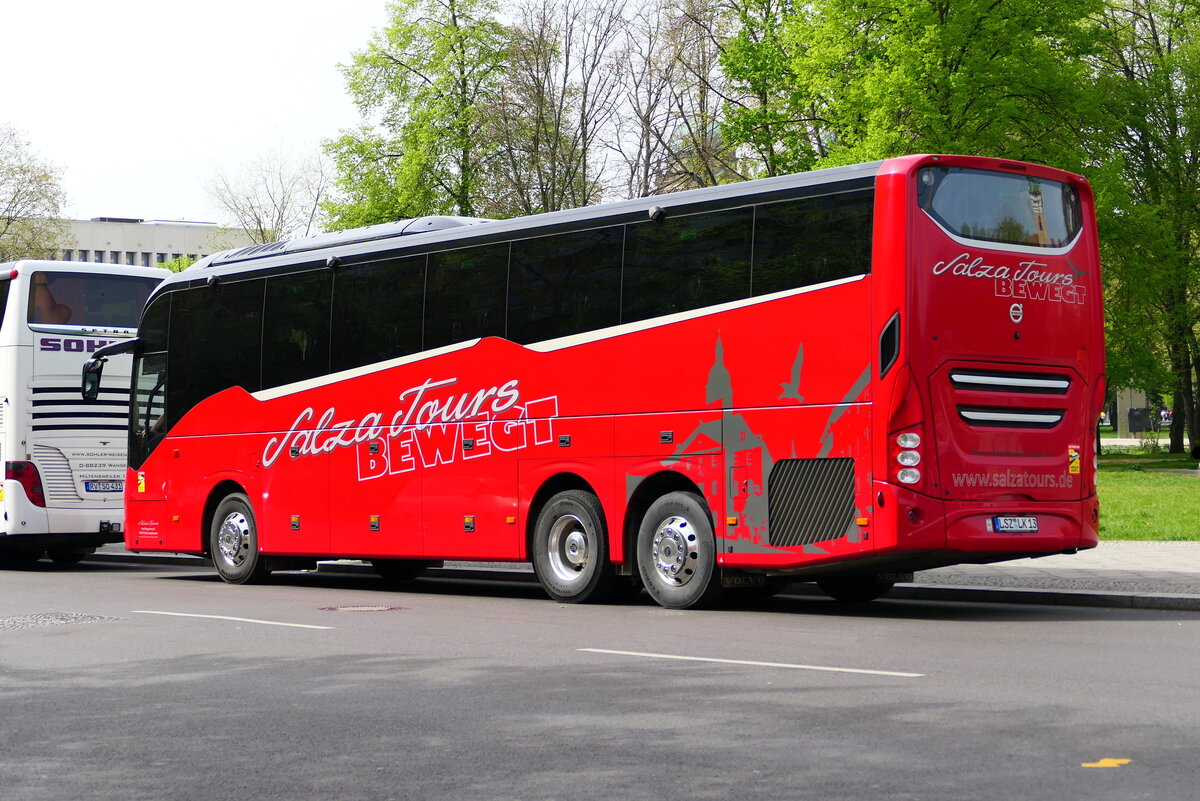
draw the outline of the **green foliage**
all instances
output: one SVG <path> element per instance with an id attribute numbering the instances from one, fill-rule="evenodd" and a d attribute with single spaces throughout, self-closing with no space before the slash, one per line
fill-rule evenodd
<path id="1" fill-rule="evenodd" d="M 802 76 L 794 71 L 797 65 L 796 52 L 784 29 L 789 26 L 794 30 L 804 24 L 805 19 L 790 0 L 745 0 L 735 6 L 739 24 L 736 34 L 725 43 L 721 64 L 732 86 L 742 96 L 728 105 L 722 128 L 724 139 L 747 146 L 761 166 L 761 173 L 768 176 L 811 170 L 826 151 L 818 111 L 822 104 L 804 88 Z"/>
<path id="2" fill-rule="evenodd" d="M 1200 518 L 1200 476 L 1136 470 L 1105 470 L 1098 479 L 1098 494 L 1101 502 L 1100 523 L 1100 537 L 1107 540 L 1199 540 L 1200 532 L 1194 522 Z"/>
<path id="3" fill-rule="evenodd" d="M 496 95 L 502 77 L 504 30 L 495 19 L 497 8 L 492 0 L 397 0 L 390 5 L 391 20 L 343 70 L 349 92 L 369 123 L 326 144 L 326 150 L 334 160 L 340 194 L 323 205 L 333 228 L 338 229 L 428 214 L 476 215 L 484 164 L 490 157 L 482 131 L 486 109 Z"/>
<path id="4" fill-rule="evenodd" d="M 782 39 L 794 53 L 790 70 L 801 79 L 796 90 L 819 111 L 831 144 L 828 163 L 849 163 L 916 152 L 944 152 L 1022 158 L 1072 169 L 1081 163 L 1081 121 L 1088 117 L 1086 66 L 1082 57 L 1094 50 L 1096 35 L 1087 18 L 1098 9 L 1097 0 L 889 0 L 874 5 L 857 0 L 818 0 L 805 11 L 788 17 Z"/>
<path id="5" fill-rule="evenodd" d="M 181 256 L 177 258 L 157 264 L 156 266 L 168 269 L 173 272 L 182 272 L 195 263 L 196 259 L 191 258 L 187 256 Z"/>
<path id="6" fill-rule="evenodd" d="M 57 170 L 41 160 L 16 129 L 0 123 L 0 262 L 29 258 L 36 259 L 59 258 L 68 241 L 68 227 L 59 217 L 64 195 Z"/>
<path id="7" fill-rule="evenodd" d="M 1107 272 L 1106 289 L 1112 383 L 1171 392 L 1194 443 L 1200 441 L 1195 394 L 1200 365 L 1197 331 L 1200 326 L 1200 38 L 1200 7 L 1180 0 L 1111 0 L 1099 18 L 1106 37 L 1094 60 L 1098 105 L 1104 115 L 1094 137 L 1100 224 Z M 1172 451 L 1184 450 L 1182 427 L 1173 430 Z"/>

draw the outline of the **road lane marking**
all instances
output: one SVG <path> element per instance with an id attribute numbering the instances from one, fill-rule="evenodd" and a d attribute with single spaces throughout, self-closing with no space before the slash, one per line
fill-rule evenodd
<path id="1" fill-rule="evenodd" d="M 580 652 L 638 657 L 647 658 L 725 664 L 760 667 L 764 667 L 871 675 L 910 678 L 924 677 L 924 674 L 851 668 L 742 660 L 638 652 L 588 648 L 579 648 Z"/>
<path id="2" fill-rule="evenodd" d="M 1123 758 L 1104 758 L 1092 763 L 1081 763 L 1081 767 L 1086 768 L 1112 768 L 1119 767 L 1123 765 L 1130 764 L 1132 760 Z"/>
<path id="3" fill-rule="evenodd" d="M 141 610 L 132 610 L 132 613 L 194 618 L 219 620 L 277 626 L 321 630 L 328 630 L 334 627 L 326 626 L 292 623 L 216 615 L 195 614 L 163 611 Z"/>

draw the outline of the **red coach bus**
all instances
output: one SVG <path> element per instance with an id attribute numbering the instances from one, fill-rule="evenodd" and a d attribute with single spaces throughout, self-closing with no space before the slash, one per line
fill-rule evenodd
<path id="1" fill-rule="evenodd" d="M 1030 164 L 954 156 L 914 156 L 508 220 L 425 218 L 217 254 L 168 279 L 149 300 L 135 341 L 108 348 L 134 352 L 124 539 L 129 550 L 208 554 L 226 582 L 243 583 L 322 557 L 362 558 L 388 577 L 408 577 L 442 560 L 531 561 L 545 592 L 561 602 L 598 600 L 620 580 L 639 582 L 665 607 L 711 604 L 724 588 L 811 579 L 836 599 L 874 599 L 913 570 L 1075 551 L 1098 543 L 1093 434 L 1104 391 L 1100 270 L 1091 191 L 1080 176 Z"/>

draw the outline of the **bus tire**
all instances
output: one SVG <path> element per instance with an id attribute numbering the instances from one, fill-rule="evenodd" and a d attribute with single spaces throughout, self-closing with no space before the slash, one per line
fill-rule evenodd
<path id="1" fill-rule="evenodd" d="M 257 528 L 254 513 L 247 496 L 242 493 L 234 493 L 224 498 L 215 510 L 210 529 L 209 545 L 212 560 L 221 578 L 227 583 L 238 584 L 260 583 L 269 576 L 269 569 L 258 549 Z"/>
<path id="2" fill-rule="evenodd" d="M 637 566 L 644 585 L 652 598 L 661 606 L 679 609 L 709 606 L 720 598 L 722 589 L 716 564 L 716 546 L 712 523 L 704 500 L 694 493 L 677 491 L 666 494 L 654 501 L 642 519 L 637 538 Z"/>
<path id="3" fill-rule="evenodd" d="M 894 587 L 895 581 L 881 579 L 873 574 L 860 574 L 819 579 L 817 583 L 820 589 L 829 596 L 837 601 L 851 603 L 862 603 L 875 600 L 883 596 Z"/>
<path id="4" fill-rule="evenodd" d="M 567 490 L 554 495 L 540 510 L 534 529 L 532 562 L 537 577 L 545 592 L 554 600 L 565 603 L 595 602 L 606 599 L 614 587 L 615 572 L 609 558 L 609 546 L 604 514 L 599 499 L 589 491 Z"/>
<path id="5" fill-rule="evenodd" d="M 420 560 L 379 558 L 370 560 L 373 569 L 384 579 L 389 582 L 399 582 L 413 580 L 422 574 L 430 564 L 426 561 Z"/>
<path id="6" fill-rule="evenodd" d="M 50 550 L 48 553 L 49 557 L 54 564 L 67 565 L 77 564 L 82 561 L 91 551 L 79 550 Z"/>

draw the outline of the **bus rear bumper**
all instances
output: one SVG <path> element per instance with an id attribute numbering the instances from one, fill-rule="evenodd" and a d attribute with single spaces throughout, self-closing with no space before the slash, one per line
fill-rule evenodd
<path id="1" fill-rule="evenodd" d="M 945 503 L 946 549 L 973 554 L 995 554 L 1002 558 L 1005 553 L 1031 555 L 1065 553 L 1095 547 L 1098 543 L 1098 501 L 1094 496 L 1081 501 L 1029 503 L 995 502 Z"/>
<path id="2" fill-rule="evenodd" d="M 35 538 L 54 542 L 58 544 L 74 542 L 82 546 L 91 546 L 122 541 L 124 513 L 121 504 L 77 508 L 49 507 L 37 507 L 15 492 L 7 491 L 4 506 L 6 518 L 0 528 L 0 540 L 33 544 Z"/>

